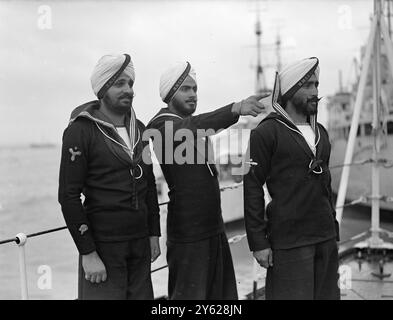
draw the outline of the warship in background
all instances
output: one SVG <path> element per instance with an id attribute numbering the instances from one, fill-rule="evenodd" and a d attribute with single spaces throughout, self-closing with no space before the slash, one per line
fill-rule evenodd
<path id="1" fill-rule="evenodd" d="M 360 66 L 355 57 L 351 69 L 355 70 L 355 81 L 347 88 L 343 86 L 341 70 L 339 74 L 339 90 L 333 96 L 329 97 L 327 105 L 328 113 L 328 129 L 332 147 L 330 161 L 333 192 L 338 192 L 344 157 L 350 130 L 356 95 L 359 84 L 360 73 L 363 67 L 366 46 L 362 46 L 361 51 L 361 61 Z M 374 141 L 373 120 L 373 71 L 370 67 L 367 77 L 362 108 L 353 155 L 351 171 L 346 197 L 349 202 L 357 200 L 366 205 L 371 205 L 368 198 L 371 194 L 371 166 Z M 380 206 L 386 210 L 393 210 L 393 202 L 389 201 L 393 193 L 393 170 L 388 170 L 393 167 L 393 78 L 390 72 L 385 41 L 390 41 L 382 39 L 381 44 L 381 106 L 379 113 L 381 124 L 381 133 L 382 139 L 379 162 L 383 169 L 380 179 L 380 188 L 383 196 Z M 391 35 L 390 12 L 389 5 L 387 16 L 390 36 Z"/>
<path id="2" fill-rule="evenodd" d="M 367 215 L 371 214 L 370 229 L 339 243 L 340 278 L 339 282 L 342 298 L 349 299 L 376 300 L 393 298 L 393 284 L 391 277 L 393 270 L 393 231 L 381 228 L 381 208 L 392 209 L 392 198 L 389 194 L 393 189 L 392 181 L 393 157 L 393 134 L 392 130 L 393 118 L 393 45 L 390 18 L 391 20 L 392 0 L 374 0 L 374 9 L 368 41 L 361 51 L 361 66 L 360 73 L 351 89 L 346 91 L 340 84 L 340 91 L 329 99 L 329 127 L 332 143 L 331 159 L 330 163 L 334 188 L 337 192 L 336 217 L 342 231 L 343 209 L 356 203 L 370 203 L 371 210 L 367 207 Z M 362 215 L 359 207 L 355 213 L 355 219 L 352 219 L 352 224 L 356 224 Z"/>
<path id="3" fill-rule="evenodd" d="M 362 49 L 362 56 L 367 61 L 362 64 L 362 69 L 351 89 L 346 91 L 341 84 L 337 93 L 329 98 L 328 105 L 329 119 L 328 126 L 332 144 L 332 148 L 330 164 L 333 182 L 332 187 L 339 195 L 336 207 L 342 239 L 338 244 L 339 252 L 339 283 L 342 300 L 374 300 L 393 299 L 393 283 L 390 278 L 393 271 L 393 232 L 380 228 L 380 208 L 393 209 L 390 196 L 378 197 L 379 188 L 384 195 L 393 193 L 393 46 L 389 37 L 381 37 L 382 0 L 374 0 L 375 8 L 372 32 L 375 38 Z M 248 145 L 249 132 L 267 115 L 262 114 L 256 118 L 244 117 L 235 125 L 215 136 L 216 154 L 219 172 L 220 187 L 228 189 L 221 193 L 221 204 L 225 223 L 243 219 L 243 198 L 242 175 L 233 173 L 239 169 Z M 359 201 L 344 203 L 339 202 L 343 179 L 350 184 L 344 193 L 349 200 L 361 197 L 372 202 L 371 219 L 371 228 L 359 234 L 355 234 L 356 230 L 366 226 L 369 213 L 356 205 Z M 263 68 L 261 62 L 261 29 L 259 18 L 256 25 L 257 46 L 256 93 L 270 92 L 265 85 Z M 258 281 L 263 280 L 267 272 L 264 268 L 259 275 L 255 260 L 251 258 L 252 267 L 253 290 L 246 295 L 246 299 L 265 299 L 265 289 L 263 285 L 258 287 Z M 365 64 L 381 65 L 380 71 L 371 71 L 364 75 Z M 237 251 L 236 247 L 232 247 L 235 266 L 238 262 L 236 258 L 250 259 Z M 281 69 L 279 36 L 277 42 L 277 70 Z M 245 282 L 250 276 L 237 273 L 239 283 Z M 356 113 L 359 114 L 359 103 L 363 103 L 358 126 L 356 122 Z M 351 166 L 352 174 L 344 179 L 347 165 Z M 246 238 L 244 234 L 229 239 L 234 242 Z M 347 216 L 342 223 L 342 211 L 345 207 Z M 385 169 L 379 177 L 377 165 Z M 381 98 L 378 103 L 375 98 L 381 90 Z M 359 98 L 360 90 L 364 90 L 364 99 Z M 389 12 L 392 0 L 387 4 Z M 351 163 L 346 163 L 349 157 Z M 355 129 L 357 135 L 352 134 Z"/>
<path id="4" fill-rule="evenodd" d="M 240 220 L 244 218 L 243 207 L 243 188 L 242 183 L 243 179 L 242 162 L 246 153 L 249 141 L 250 131 L 256 127 L 269 112 L 265 112 L 255 117 L 249 116 L 241 117 L 237 123 L 229 128 L 220 133 L 213 138 L 215 149 L 217 167 L 218 167 L 220 187 L 226 191 L 221 193 L 221 204 L 224 220 L 226 222 Z M 254 68 L 255 72 L 255 94 L 268 94 L 272 91 L 266 86 L 265 71 L 262 62 L 261 54 L 262 48 L 261 40 L 262 36 L 262 29 L 259 14 L 259 10 L 257 10 L 257 20 L 255 26 L 257 62 Z M 277 70 L 281 70 L 281 40 L 279 32 L 275 42 L 276 64 Z"/>
<path id="5" fill-rule="evenodd" d="M 381 86 L 375 85 L 375 79 L 368 73 L 366 82 L 363 74 L 357 77 L 357 81 L 350 90 L 346 90 L 340 84 L 340 91 L 329 99 L 329 128 L 332 144 L 331 163 L 334 189 L 339 190 L 340 173 L 345 173 L 348 150 L 354 148 L 350 158 L 352 173 L 350 177 L 347 198 L 356 198 L 361 194 L 379 194 L 374 190 L 367 187 L 368 181 L 375 177 L 368 174 L 370 167 L 369 162 L 374 168 L 378 164 L 382 167 L 389 167 L 393 158 L 393 112 L 392 108 L 393 98 L 393 46 L 389 37 L 385 36 L 381 46 Z M 344 220 L 340 227 L 343 241 L 339 243 L 340 266 L 339 273 L 342 299 L 393 299 L 393 282 L 390 277 L 393 272 L 393 232 L 379 228 L 379 202 L 384 199 L 372 196 L 372 225 L 370 230 L 357 235 L 352 236 L 353 232 L 359 229 L 359 210 L 352 206 L 355 219 Z M 255 118 L 245 117 L 229 130 L 225 130 L 216 137 L 220 142 L 220 148 L 216 155 L 221 187 L 226 190 L 221 195 L 223 216 L 226 223 L 243 219 L 243 200 L 242 176 L 234 173 L 233 169 L 241 169 L 239 159 L 243 157 L 248 143 L 247 133 L 244 137 L 232 134 L 237 131 L 248 132 L 260 122 L 266 114 Z M 229 232 L 229 244 L 239 244 L 231 247 L 240 291 L 253 287 L 253 291 L 244 296 L 238 297 L 249 299 L 264 299 L 264 287 L 257 289 L 257 281 L 263 279 L 264 274 L 258 275 L 256 263 L 246 247 L 245 241 L 244 227 Z M 28 299 L 28 292 L 25 253 L 26 239 L 65 230 L 63 227 L 38 232 L 28 235 L 21 233 L 10 239 L 0 240 L 0 246 L 15 242 L 18 246 L 19 256 L 19 269 L 22 299 Z M 268 92 L 263 78 L 264 74 L 260 57 L 260 46 L 261 32 L 259 19 L 256 26 L 258 61 L 256 68 L 256 93 Z M 156 168 L 157 186 L 161 204 L 165 206 L 167 199 L 167 187 L 158 164 Z M 393 193 L 392 170 L 386 169 L 381 176 L 381 193 Z M 362 63 L 362 71 L 366 64 L 370 64 L 370 51 L 378 52 L 378 41 L 363 48 L 363 56 L 367 63 Z M 381 20 L 381 0 L 374 0 L 375 6 L 374 22 Z M 358 105 L 360 100 L 364 100 L 358 126 L 353 124 L 359 111 Z M 378 87 L 382 88 L 381 103 L 377 103 L 371 99 L 378 91 Z M 375 22 L 371 31 L 380 36 L 380 26 Z M 151 270 L 154 275 L 159 271 L 165 272 L 167 265 Z M 364 88 L 364 99 L 358 99 L 358 94 L 363 88 L 362 82 L 366 84 Z M 166 284 L 165 275 L 161 275 L 154 280 Z M 338 202 L 336 209 L 349 208 L 348 203 L 341 206 Z M 236 151 L 223 146 L 237 146 Z M 280 60 L 278 54 L 277 69 L 280 70 Z M 280 42 L 279 36 L 276 44 L 279 52 Z M 354 131 L 357 131 L 356 143 L 354 145 Z M 380 150 L 374 146 L 380 140 Z M 357 186 L 363 188 L 356 194 Z"/>

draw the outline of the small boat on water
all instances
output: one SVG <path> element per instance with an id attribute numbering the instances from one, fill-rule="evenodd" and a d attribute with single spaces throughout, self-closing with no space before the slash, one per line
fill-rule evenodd
<path id="1" fill-rule="evenodd" d="M 56 144 L 47 142 L 48 143 L 32 143 L 28 146 L 31 148 L 36 149 L 40 149 L 55 148 L 56 146 Z"/>

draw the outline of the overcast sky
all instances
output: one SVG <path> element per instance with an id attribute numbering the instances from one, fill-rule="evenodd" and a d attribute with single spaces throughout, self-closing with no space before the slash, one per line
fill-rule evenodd
<path id="1" fill-rule="evenodd" d="M 0 40 L 2 45 L 0 52 L 0 145 L 26 144 L 33 142 L 61 142 L 61 136 L 73 108 L 95 98 L 90 86 L 90 75 L 97 60 L 104 54 L 117 52 L 130 54 L 136 69 L 135 97 L 134 106 L 138 117 L 145 123 L 164 105 L 159 98 L 158 85 L 161 72 L 176 61 L 190 60 L 197 73 L 199 95 L 198 112 L 205 112 L 252 95 L 255 88 L 255 73 L 252 67 L 256 64 L 255 33 L 256 11 L 257 5 L 255 0 L 221 0 L 211 1 L 191 0 L 155 1 L 151 0 L 131 1 L 0 1 Z M 366 42 L 369 30 L 369 18 L 373 8 L 373 0 L 336 1 L 332 0 L 259 1 L 263 37 L 262 58 L 265 65 L 267 83 L 271 85 L 276 62 L 273 44 L 279 30 L 283 41 L 282 58 L 284 64 L 303 57 L 316 56 L 320 58 L 320 95 L 326 96 L 338 89 L 338 69 L 343 70 L 344 84 L 349 80 L 352 59 L 359 54 L 360 46 Z M 320 119 L 323 124 L 326 120 L 326 115 L 322 110 Z"/>

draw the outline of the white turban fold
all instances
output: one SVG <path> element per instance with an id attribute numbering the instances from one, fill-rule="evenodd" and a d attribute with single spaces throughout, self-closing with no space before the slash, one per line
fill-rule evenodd
<path id="1" fill-rule="evenodd" d="M 196 74 L 194 70 L 191 66 L 189 62 L 181 62 L 169 68 L 161 75 L 159 89 L 161 98 L 165 103 L 169 103 L 187 77 L 190 76 L 196 83 Z"/>
<path id="2" fill-rule="evenodd" d="M 129 55 L 127 54 L 118 54 L 116 55 L 106 55 L 101 58 L 96 65 L 91 76 L 91 84 L 94 92 L 96 96 L 100 99 L 104 96 L 106 92 L 113 84 L 122 73 L 124 73 L 130 77 L 135 82 L 135 73 L 133 64 Z"/>
<path id="3" fill-rule="evenodd" d="M 287 66 L 279 73 L 280 89 L 280 93 L 283 100 L 288 100 L 301 88 L 304 83 L 308 81 L 310 77 L 314 74 L 319 78 L 319 62 L 317 58 L 313 57 L 298 61 Z"/>
<path id="4" fill-rule="evenodd" d="M 319 79 L 319 61 L 315 56 L 298 61 L 287 66 L 279 73 L 276 73 L 276 77 L 272 97 L 272 103 L 274 110 L 292 122 L 288 114 L 279 103 L 288 101 L 310 78 L 314 73 Z M 316 115 L 309 116 L 309 121 L 315 132 L 316 126 Z"/>

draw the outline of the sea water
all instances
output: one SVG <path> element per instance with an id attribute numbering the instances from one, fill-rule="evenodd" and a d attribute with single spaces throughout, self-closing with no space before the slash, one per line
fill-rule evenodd
<path id="1" fill-rule="evenodd" d="M 61 147 L 57 146 L 52 148 L 38 148 L 24 147 L 0 148 L 0 240 L 12 238 L 18 233 L 22 232 L 28 234 L 64 226 L 65 224 L 57 198 Z M 28 239 L 25 248 L 29 298 L 34 299 L 77 299 L 77 274 L 78 252 L 67 229 L 56 232 Z M 19 273 L 18 246 L 14 242 L 0 245 L 0 299 L 20 299 L 20 286 Z M 253 280 L 252 272 L 253 268 L 253 260 L 245 237 L 242 241 L 230 245 L 236 274 L 239 297 L 243 297 L 252 290 Z M 151 266 L 152 270 L 166 265 L 166 206 L 161 206 L 160 210 L 162 235 L 160 241 L 162 254 Z M 152 278 L 155 297 L 167 295 L 168 268 L 152 273 Z M 228 228 L 227 233 L 228 238 L 245 233 L 241 226 Z M 259 274 L 262 280 L 259 285 L 261 287 L 264 277 L 264 271 L 259 267 Z M 158 199 L 162 203 L 165 199 Z"/>
<path id="2" fill-rule="evenodd" d="M 28 234 L 63 226 L 65 225 L 60 206 L 57 200 L 59 167 L 60 163 L 60 147 L 48 148 L 40 148 L 20 147 L 6 148 L 2 147 L 0 151 L 0 240 L 12 238 L 18 233 L 22 232 Z M 53 233 L 29 238 L 25 246 L 29 296 L 33 299 L 77 299 L 77 272 L 78 252 L 67 229 Z M 13 242 L 6 244 L 0 245 L 0 299 L 20 299 L 20 292 L 18 252 L 18 246 Z M 167 270 L 163 269 L 153 274 L 155 296 L 166 295 Z M 152 264 L 152 270 L 165 264 L 165 243 L 166 239 L 165 234 L 161 239 L 161 246 L 163 253 L 159 259 Z M 161 212 L 161 227 L 164 231 L 166 214 L 164 208 Z"/>

